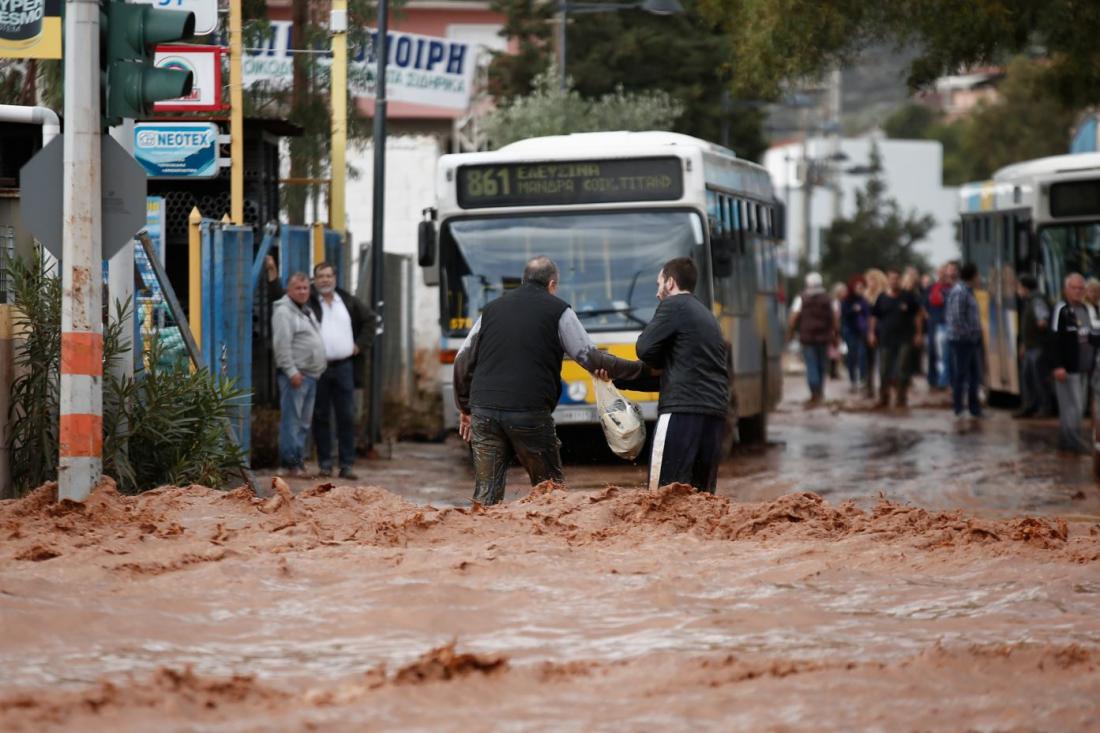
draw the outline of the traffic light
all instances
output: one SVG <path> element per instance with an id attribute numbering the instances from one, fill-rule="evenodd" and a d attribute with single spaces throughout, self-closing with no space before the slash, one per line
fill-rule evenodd
<path id="1" fill-rule="evenodd" d="M 191 38 L 194 34 L 195 17 L 193 12 L 158 9 L 145 4 L 128 4 L 120 0 L 106 0 L 100 4 L 101 66 L 104 90 L 103 118 L 107 125 L 118 125 L 122 119 L 147 116 L 155 102 L 186 96 L 191 93 L 194 80 L 191 71 L 156 68 L 153 63 L 155 45 Z"/>

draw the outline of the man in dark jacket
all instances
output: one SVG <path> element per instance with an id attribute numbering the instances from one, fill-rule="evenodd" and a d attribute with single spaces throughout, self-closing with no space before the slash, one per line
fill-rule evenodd
<path id="1" fill-rule="evenodd" d="M 730 352 L 714 315 L 693 293 L 698 277 L 696 265 L 689 257 L 672 259 L 664 265 L 657 279 L 659 304 L 652 319 L 639 336 L 636 346 L 638 357 L 651 369 L 660 371 L 659 417 L 653 441 L 649 479 L 650 489 L 676 482 L 690 484 L 699 490 L 714 494 L 730 402 Z M 619 386 L 635 388 L 625 379 Z M 652 388 L 636 382 L 638 388 Z"/>
<path id="2" fill-rule="evenodd" d="M 878 350 L 880 373 L 880 407 L 889 407 L 891 387 L 896 388 L 896 406 L 907 407 L 907 396 L 912 370 L 912 349 L 919 347 L 923 339 L 922 334 L 923 315 L 919 299 L 910 291 L 901 288 L 900 276 L 897 270 L 887 270 L 888 285 L 887 290 L 879 295 L 872 307 L 869 340 L 870 345 Z"/>
<path id="3" fill-rule="evenodd" d="M 359 477 L 351 470 L 355 459 L 356 429 L 354 411 L 356 386 L 360 386 L 364 355 L 369 349 L 374 336 L 374 313 L 348 292 L 336 286 L 336 271 L 332 264 L 323 262 L 314 267 L 313 291 L 309 303 L 319 323 L 326 350 L 327 367 L 318 384 L 312 428 L 318 456 L 319 476 L 329 476 L 333 473 L 331 416 L 334 412 L 337 442 L 340 478 L 354 480 Z"/>
<path id="4" fill-rule="evenodd" d="M 805 363 L 807 380 L 811 395 L 805 407 L 814 407 L 822 403 L 826 372 L 828 346 L 836 341 L 837 327 L 837 315 L 833 309 L 831 299 L 824 289 L 822 277 L 819 273 L 811 272 L 805 278 L 805 289 L 792 304 L 788 328 L 788 340 L 797 334 Z"/>
<path id="5" fill-rule="evenodd" d="M 562 359 L 567 354 L 588 371 L 614 378 L 637 378 L 645 371 L 642 362 L 623 360 L 597 349 L 569 304 L 555 296 L 560 278 L 557 266 L 548 257 L 539 256 L 526 263 L 521 286 L 490 302 L 476 321 L 454 360 L 455 401 L 460 413 L 460 435 L 472 444 L 475 475 L 474 502 L 493 505 L 504 499 L 506 471 L 514 454 L 528 473 L 532 486 L 547 480 L 563 481 L 559 442 L 551 414 L 560 399 Z"/>
<path id="6" fill-rule="evenodd" d="M 1060 420 L 1059 448 L 1063 451 L 1085 454 L 1092 453 L 1092 447 L 1082 428 L 1085 394 L 1085 381 L 1093 360 L 1093 345 L 1090 338 L 1090 319 L 1084 304 L 1085 282 L 1081 274 L 1073 273 L 1064 278 L 1063 299 L 1054 307 L 1050 327 L 1050 355 Z"/>

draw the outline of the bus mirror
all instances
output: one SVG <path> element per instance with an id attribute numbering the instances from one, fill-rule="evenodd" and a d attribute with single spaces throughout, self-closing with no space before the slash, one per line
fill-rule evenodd
<path id="1" fill-rule="evenodd" d="M 434 223 L 431 221 L 420 221 L 418 229 L 418 262 L 421 267 L 430 267 L 435 264 L 436 250 L 436 239 Z"/>
<path id="2" fill-rule="evenodd" d="M 712 264 L 714 277 L 719 278 L 728 278 L 733 275 L 734 245 L 733 239 L 728 237 L 720 237 L 712 240 Z"/>
<path id="3" fill-rule="evenodd" d="M 775 206 L 774 221 L 775 239 L 782 240 L 786 238 L 786 207 L 785 203 L 780 203 Z"/>

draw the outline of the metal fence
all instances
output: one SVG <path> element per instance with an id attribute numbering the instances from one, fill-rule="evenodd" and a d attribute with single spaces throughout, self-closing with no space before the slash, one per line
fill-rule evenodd
<path id="1" fill-rule="evenodd" d="M 226 225 L 207 220 L 202 223 L 202 281 L 201 346 L 205 366 L 213 373 L 224 379 L 230 379 L 248 396 L 237 411 L 232 423 L 242 447 L 247 451 L 249 447 L 252 381 L 252 315 L 255 287 L 253 279 L 254 259 L 254 236 L 252 227 Z"/>

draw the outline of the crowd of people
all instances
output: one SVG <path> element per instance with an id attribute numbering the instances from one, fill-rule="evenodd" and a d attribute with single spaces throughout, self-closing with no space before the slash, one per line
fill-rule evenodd
<path id="1" fill-rule="evenodd" d="M 940 267 L 935 278 L 910 267 L 904 271 L 871 269 L 825 291 L 822 275 L 812 272 L 805 277 L 805 288 L 791 304 L 788 325 L 788 340 L 797 338 L 802 350 L 810 396 L 805 405 L 808 409 L 823 404 L 830 363 L 842 362 L 846 369 L 849 393 L 876 398 L 878 407 L 906 407 L 912 376 L 923 372 L 931 391 L 950 390 L 955 416 L 982 418 L 981 391 L 983 380 L 983 334 L 976 291 L 981 286 L 977 266 L 950 261 Z M 1060 417 L 1059 448 L 1073 453 L 1093 453 L 1092 441 L 1085 436 L 1081 422 L 1090 401 L 1100 405 L 1100 281 L 1072 273 L 1064 277 L 1061 300 L 1052 306 L 1031 274 L 1017 277 L 1018 347 L 1021 404 L 1015 418 Z"/>
<path id="2" fill-rule="evenodd" d="M 847 372 L 850 394 L 864 393 L 869 397 L 877 397 L 880 406 L 907 406 L 911 377 L 923 367 L 931 387 L 938 390 L 948 388 L 951 373 L 950 340 L 947 330 L 947 299 L 959 280 L 958 263 L 948 263 L 942 267 L 935 283 L 911 267 L 905 271 L 872 269 L 834 285 L 830 293 L 826 291 L 820 274 L 813 272 L 806 276 L 804 291 L 792 302 L 789 319 L 789 337 L 798 339 L 801 345 L 811 394 L 806 407 L 814 407 L 823 403 L 826 377 L 831 363 L 842 362 Z"/>

